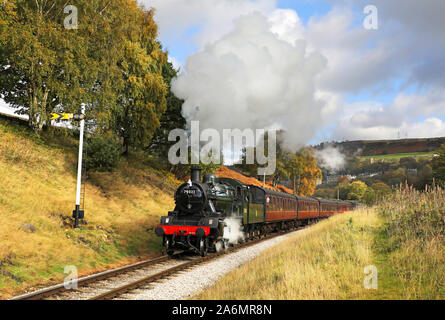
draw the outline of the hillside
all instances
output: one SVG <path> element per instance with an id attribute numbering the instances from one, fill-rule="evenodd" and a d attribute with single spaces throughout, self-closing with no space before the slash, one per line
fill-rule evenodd
<path id="1" fill-rule="evenodd" d="M 363 156 L 367 156 L 384 155 L 406 153 L 430 153 L 440 148 L 441 144 L 445 144 L 445 137 L 440 138 L 407 139 L 393 140 L 363 140 L 339 142 L 329 143 L 334 147 L 340 149 L 345 155 L 350 156 L 354 155 Z M 314 147 L 315 149 L 320 150 L 326 146 L 326 142 Z"/>
<path id="2" fill-rule="evenodd" d="M 159 254 L 162 245 L 151 228 L 159 221 L 159 217 L 173 208 L 174 204 L 172 195 L 178 183 L 169 173 L 156 171 L 149 166 L 141 156 L 133 155 L 122 160 L 118 171 L 111 173 L 91 173 L 88 178 L 86 188 L 85 220 L 77 231 L 72 228 L 73 221 L 71 217 L 74 207 L 77 158 L 77 140 L 65 133 L 61 133 L 52 138 L 44 134 L 38 139 L 20 120 L 8 120 L 0 117 L 0 243 L 0 298 L 6 298 L 25 289 L 29 289 L 38 284 L 61 282 L 67 275 L 63 273 L 66 265 L 77 266 L 80 276 L 114 266 L 134 261 L 141 258 Z"/>

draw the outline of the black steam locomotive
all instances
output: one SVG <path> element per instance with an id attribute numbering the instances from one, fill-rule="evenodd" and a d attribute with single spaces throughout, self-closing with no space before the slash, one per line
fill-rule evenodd
<path id="1" fill-rule="evenodd" d="M 224 250 L 228 245 L 252 239 L 273 231 L 289 229 L 308 224 L 344 211 L 352 210 L 356 205 L 352 202 L 324 200 L 308 197 L 302 197 L 275 191 L 251 185 L 246 185 L 237 180 L 226 178 L 218 178 L 212 174 L 206 174 L 201 182 L 201 168 L 193 168 L 191 172 L 191 179 L 179 187 L 175 194 L 175 209 L 162 217 L 160 223 L 155 230 L 156 234 L 162 237 L 168 254 L 173 254 L 174 250 L 190 249 L 203 256 L 212 251 Z"/>

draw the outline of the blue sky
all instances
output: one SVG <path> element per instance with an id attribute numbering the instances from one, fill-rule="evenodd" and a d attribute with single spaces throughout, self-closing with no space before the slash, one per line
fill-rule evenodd
<path id="1" fill-rule="evenodd" d="M 317 16 L 324 15 L 329 12 L 332 8 L 332 4 L 328 1 L 322 0 L 302 0 L 298 1 L 292 0 L 277 0 L 277 8 L 284 9 L 291 9 L 296 11 L 305 24 L 306 24 L 311 17 Z"/>

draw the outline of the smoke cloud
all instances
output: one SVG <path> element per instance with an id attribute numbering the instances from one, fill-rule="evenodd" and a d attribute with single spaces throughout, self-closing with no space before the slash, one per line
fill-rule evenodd
<path id="1" fill-rule="evenodd" d="M 326 169 L 332 172 L 336 172 L 344 168 L 345 164 L 345 157 L 337 148 L 330 146 L 323 149 L 315 151 L 316 156 L 321 167 Z"/>
<path id="2" fill-rule="evenodd" d="M 277 33 L 271 32 L 270 20 L 259 12 L 242 17 L 235 21 L 233 30 L 215 42 L 205 46 L 203 50 L 190 56 L 185 63 L 184 70 L 172 83 L 172 90 L 177 97 L 184 99 L 183 114 L 188 121 L 199 120 L 201 129 L 212 128 L 222 132 L 222 129 L 281 129 L 285 131 L 284 142 L 287 147 L 295 150 L 308 142 L 315 134 L 321 120 L 322 101 L 316 100 L 314 84 L 316 77 L 326 66 L 326 59 L 316 52 L 307 53 L 305 40 L 297 40 L 291 43 L 280 38 Z"/>

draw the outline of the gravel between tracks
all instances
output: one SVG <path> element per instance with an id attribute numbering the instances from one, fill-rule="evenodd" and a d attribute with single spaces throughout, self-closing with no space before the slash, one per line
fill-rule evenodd
<path id="1" fill-rule="evenodd" d="M 189 298 L 212 285 L 223 276 L 259 255 L 263 251 L 276 245 L 285 239 L 291 237 L 305 230 L 299 230 L 294 232 L 273 238 L 254 245 L 220 257 L 207 263 L 199 265 L 187 271 L 183 271 L 179 274 L 174 276 L 170 279 L 166 279 L 159 282 L 149 284 L 148 286 L 133 291 L 117 298 L 118 299 L 145 300 L 181 300 Z"/>

